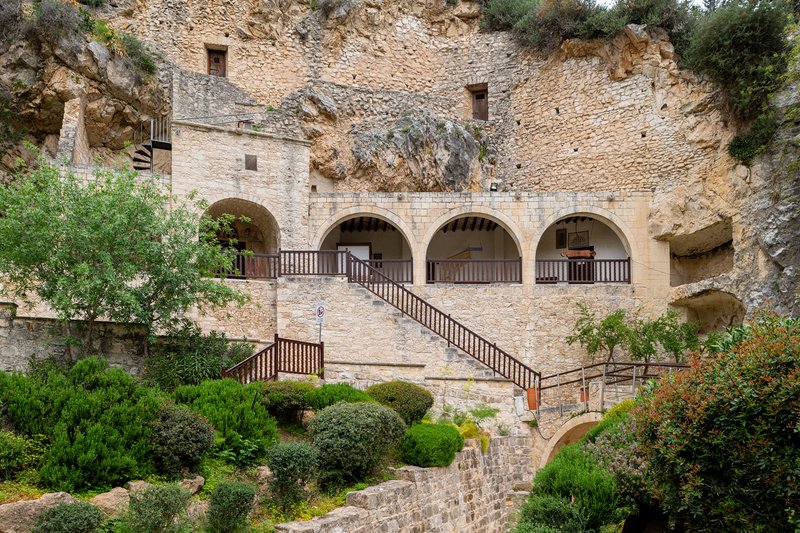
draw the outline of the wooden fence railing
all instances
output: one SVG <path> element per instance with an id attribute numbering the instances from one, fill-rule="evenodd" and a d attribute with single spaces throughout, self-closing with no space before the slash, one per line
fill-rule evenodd
<path id="1" fill-rule="evenodd" d="M 448 342 L 479 361 L 500 375 L 510 380 L 525 390 L 539 386 L 540 374 L 484 338 L 391 279 L 365 262 L 347 253 L 346 259 L 348 280 L 360 285 L 399 310 Z"/>
<path id="2" fill-rule="evenodd" d="M 495 260 L 469 259 L 449 259 L 445 260 L 428 260 L 426 266 L 426 283 L 522 283 L 522 264 L 521 259 Z"/>
<path id="3" fill-rule="evenodd" d="M 541 377 L 541 386 L 536 392 L 536 407 L 547 405 L 560 408 L 566 404 L 583 403 L 588 411 L 589 397 L 588 387 L 590 383 L 599 383 L 601 397 L 599 404 L 602 408 L 605 404 L 606 387 L 615 387 L 619 385 L 630 384 L 632 392 L 647 380 L 656 379 L 663 375 L 683 370 L 690 366 L 686 364 L 663 362 L 623 362 L 615 363 L 608 362 L 593 364 L 579 367 L 566 371 Z M 542 398 L 542 393 L 547 393 L 544 402 Z"/>
<path id="4" fill-rule="evenodd" d="M 388 260 L 370 260 L 364 262 L 393 281 L 399 283 L 412 283 L 413 277 L 413 264 L 412 260 L 397 260 L 392 259 Z"/>
<path id="5" fill-rule="evenodd" d="M 276 334 L 273 344 L 242 361 L 229 369 L 223 369 L 221 378 L 232 378 L 244 384 L 256 381 L 267 381 L 276 380 L 281 373 L 309 375 L 315 374 L 324 379 L 324 343 L 312 343 L 283 338 Z"/>
<path id="6" fill-rule="evenodd" d="M 280 268 L 280 256 L 277 254 L 254 254 L 246 256 L 240 253 L 235 256 L 232 267 L 235 274 L 230 275 L 231 278 L 258 279 L 275 279 L 279 276 Z"/>
<path id="7" fill-rule="evenodd" d="M 630 283 L 630 258 L 624 259 L 565 259 L 537 260 L 535 267 L 536 284 L 552 284 L 563 282 L 578 284 L 609 283 Z"/>

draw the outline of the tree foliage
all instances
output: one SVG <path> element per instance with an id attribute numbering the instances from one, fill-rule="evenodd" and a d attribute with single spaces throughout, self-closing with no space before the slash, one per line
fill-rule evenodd
<path id="1" fill-rule="evenodd" d="M 223 250 L 217 243 L 217 234 L 231 230 L 232 217 L 212 218 L 195 214 L 204 211 L 203 203 L 170 205 L 174 200 L 161 192 L 156 181 L 139 182 L 134 172 L 101 171 L 87 183 L 77 176 L 51 165 L 42 165 L 19 174 L 9 183 L 0 186 L 0 272 L 8 280 L 4 290 L 17 297 L 36 296 L 48 304 L 62 321 L 83 320 L 86 326 L 83 336 L 85 350 L 91 350 L 97 322 L 102 317 L 118 322 L 141 324 L 150 335 L 155 329 L 170 329 L 180 321 L 180 316 L 192 306 L 217 306 L 244 299 L 244 295 L 211 277 L 231 268 L 234 250 Z"/>
<path id="2" fill-rule="evenodd" d="M 696 349 L 699 345 L 697 333 L 699 324 L 681 322 L 679 313 L 672 309 L 652 320 L 639 317 L 627 317 L 625 311 L 618 310 L 599 320 L 595 314 L 583 303 L 578 303 L 580 314 L 571 335 L 566 338 L 567 343 L 571 345 L 577 342 L 584 347 L 593 360 L 600 353 L 606 362 L 613 362 L 621 349 L 633 360 L 648 362 L 656 360 L 661 353 L 669 354 L 679 363 L 687 351 Z"/>
<path id="3" fill-rule="evenodd" d="M 662 381 L 634 412 L 642 453 L 649 463 L 649 471 L 657 485 L 663 509 L 686 524 L 690 531 L 786 531 L 788 524 L 799 525 L 795 510 L 800 509 L 800 367 L 800 321 L 793 319 L 783 320 L 773 316 L 764 316 L 751 326 L 743 327 L 732 336 L 734 343 L 719 342 L 720 351 L 701 355 L 693 359 L 691 369 L 674 375 L 672 379 Z"/>

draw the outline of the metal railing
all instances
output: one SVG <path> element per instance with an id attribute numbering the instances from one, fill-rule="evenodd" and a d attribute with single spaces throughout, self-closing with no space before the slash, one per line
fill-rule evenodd
<path id="1" fill-rule="evenodd" d="M 494 260 L 484 259 L 461 259 L 427 260 L 426 265 L 426 283 L 522 283 L 522 265 L 521 258 L 517 259 Z"/>
<path id="2" fill-rule="evenodd" d="M 171 144 L 171 120 L 166 117 L 161 117 L 140 123 L 139 128 L 133 130 L 133 145 L 161 143 L 166 144 Z"/>
<path id="3" fill-rule="evenodd" d="M 564 405 L 584 403 L 584 410 L 589 410 L 589 384 L 598 384 L 600 392 L 599 407 L 604 410 L 607 388 L 612 388 L 619 402 L 619 385 L 630 385 L 632 393 L 647 380 L 656 379 L 664 375 L 689 368 L 688 364 L 661 362 L 606 362 L 583 366 L 566 371 L 541 377 L 541 385 L 537 392 L 537 408 L 543 406 L 556 406 L 562 410 Z M 544 392 L 545 399 L 541 400 Z"/>
<path id="4" fill-rule="evenodd" d="M 539 386 L 540 374 L 484 338 L 385 275 L 365 262 L 353 256 L 348 251 L 346 258 L 348 280 L 360 285 L 399 310 L 405 315 L 415 320 L 446 341 L 479 361 L 498 374 L 510 380 L 525 390 Z"/>
<path id="5" fill-rule="evenodd" d="M 312 343 L 282 338 L 276 334 L 273 344 L 247 358 L 229 369 L 223 369 L 221 374 L 222 378 L 232 378 L 244 384 L 256 381 L 267 381 L 276 380 L 280 373 L 310 375 L 315 374 L 324 379 L 324 343 Z"/>
<path id="6" fill-rule="evenodd" d="M 575 284 L 614 283 L 630 283 L 630 258 L 624 259 L 558 259 L 536 260 L 535 269 L 536 284 L 554 284 L 563 282 Z"/>

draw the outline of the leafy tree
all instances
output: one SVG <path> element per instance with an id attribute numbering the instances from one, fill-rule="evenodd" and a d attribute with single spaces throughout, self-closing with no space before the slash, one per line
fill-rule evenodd
<path id="1" fill-rule="evenodd" d="M 579 302 L 578 306 L 581 314 L 576 322 L 573 333 L 565 339 L 569 345 L 577 342 L 584 347 L 593 360 L 598 353 L 603 353 L 607 362 L 614 362 L 616 348 L 628 346 L 631 331 L 625 321 L 625 312 L 621 310 L 615 311 L 600 321 L 596 320 L 596 315 L 589 310 L 585 303 Z"/>
<path id="2" fill-rule="evenodd" d="M 10 183 L 0 185 L 0 273 L 7 281 L 3 291 L 27 300 L 33 294 L 49 305 L 66 325 L 69 336 L 73 320 L 84 320 L 83 342 L 84 352 L 92 349 L 98 319 L 105 318 L 119 322 L 141 324 L 150 336 L 158 329 L 171 329 L 181 321 L 180 316 L 192 306 L 219 306 L 233 301 L 244 302 L 244 295 L 211 277 L 231 269 L 234 251 L 222 249 L 217 243 L 217 234 L 230 232 L 233 216 L 214 219 L 196 214 L 205 210 L 204 203 L 180 204 L 161 192 L 156 181 L 140 181 L 135 172 L 101 171 L 88 183 L 72 173 L 51 165 L 40 164 L 32 169 L 22 169 Z"/>
<path id="3" fill-rule="evenodd" d="M 699 348 L 699 340 L 697 335 L 698 323 L 681 323 L 679 313 L 673 309 L 669 309 L 666 313 L 652 320 L 644 319 L 639 317 L 627 318 L 624 310 L 617 310 L 599 321 L 584 303 L 578 303 L 581 315 L 576 322 L 572 335 L 567 337 L 567 343 L 571 345 L 576 342 L 584 347 L 593 360 L 597 354 L 602 354 L 607 362 L 614 362 L 618 350 L 624 350 L 632 360 L 650 362 L 663 352 L 671 354 L 677 363 L 685 352 Z"/>

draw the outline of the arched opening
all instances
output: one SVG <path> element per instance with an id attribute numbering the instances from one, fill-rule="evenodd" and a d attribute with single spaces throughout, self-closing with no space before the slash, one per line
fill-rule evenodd
<path id="1" fill-rule="evenodd" d="M 437 230 L 427 247 L 426 266 L 426 283 L 522 283 L 522 267 L 521 254 L 517 242 L 507 229 L 494 220 L 478 215 L 465 215 L 450 220 Z"/>
<path id="2" fill-rule="evenodd" d="M 208 215 L 215 218 L 225 215 L 232 215 L 237 218 L 234 222 L 232 235 L 218 235 L 219 242 L 224 246 L 234 247 L 238 250 L 252 252 L 246 256 L 238 255 L 234 265 L 235 275 L 230 277 L 254 279 L 271 279 L 276 277 L 278 262 L 278 253 L 280 246 L 280 229 L 274 216 L 263 206 L 250 201 L 233 198 L 217 201 L 206 210 Z"/>
<path id="3" fill-rule="evenodd" d="M 357 258 L 365 262 L 397 283 L 412 283 L 413 261 L 411 247 L 407 239 L 399 229 L 390 222 L 382 218 L 366 215 L 355 215 L 337 224 L 330 230 L 322 241 L 320 249 L 325 250 L 348 251 Z"/>
<path id="4" fill-rule="evenodd" d="M 536 254 L 536 284 L 570 283 L 575 284 L 614 283 L 631 283 L 630 259 L 627 245 L 615 229 L 598 218 L 590 215 L 571 215 L 560 219 L 546 229 L 538 244 Z"/>
<path id="5" fill-rule="evenodd" d="M 547 442 L 540 457 L 539 468 L 542 468 L 552 461 L 556 454 L 564 447 L 579 441 L 590 429 L 598 424 L 602 420 L 603 414 L 596 412 L 591 412 L 582 414 L 566 421 Z"/>

